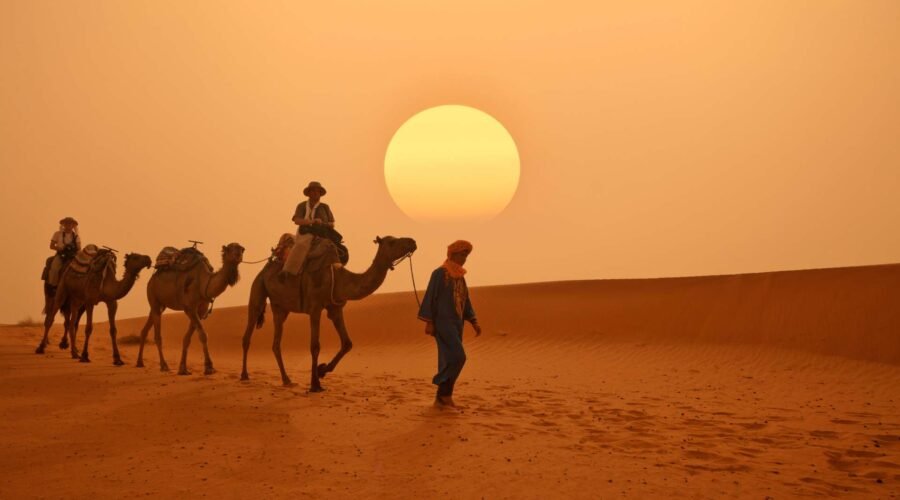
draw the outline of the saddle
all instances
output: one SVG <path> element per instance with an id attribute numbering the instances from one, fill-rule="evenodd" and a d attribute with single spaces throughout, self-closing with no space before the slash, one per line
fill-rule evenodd
<path id="1" fill-rule="evenodd" d="M 320 288 L 323 284 L 323 269 L 338 267 L 347 262 L 348 254 L 342 244 L 336 244 L 330 239 L 316 236 L 313 240 L 303 266 L 302 276 L 311 276 L 313 286 Z M 282 267 L 295 243 L 295 236 L 289 233 L 285 233 L 280 238 L 277 245 L 273 248 L 270 263 L 276 263 Z M 299 310 L 305 310 L 303 300 L 304 296 L 302 292 L 303 282 L 301 279 L 301 291 L 298 304 Z M 341 253 L 340 248 L 344 248 L 344 253 Z"/>
<path id="2" fill-rule="evenodd" d="M 174 247 L 164 247 L 160 252 L 157 257 L 154 267 L 157 271 L 173 271 L 184 272 L 189 270 L 203 262 L 209 271 L 213 271 L 213 267 L 208 260 L 200 250 L 194 247 L 189 247 L 179 250 Z"/>
<path id="3" fill-rule="evenodd" d="M 93 260 L 98 256 L 99 250 L 96 245 L 88 244 L 77 253 L 71 261 L 68 268 L 73 271 L 82 274 L 87 273 L 90 269 Z"/>
<path id="4" fill-rule="evenodd" d="M 95 245 L 89 244 L 79 251 L 69 264 L 68 271 L 79 274 L 90 274 L 99 277 L 101 282 L 105 277 L 107 272 L 110 271 L 115 272 L 116 261 L 116 257 L 115 253 L 107 249 L 98 249 Z"/>
<path id="5" fill-rule="evenodd" d="M 308 271 L 313 272 L 317 271 L 326 265 L 331 265 L 339 263 L 343 266 L 348 261 L 349 257 L 346 247 L 328 238 L 319 237 L 315 237 L 312 242 L 304 264 L 304 273 Z M 282 263 L 287 260 L 289 252 L 293 248 L 295 241 L 294 235 L 285 232 L 280 238 L 277 245 L 272 250 L 272 260 Z"/>
<path id="6" fill-rule="evenodd" d="M 280 238 L 276 246 L 272 250 L 272 259 L 283 262 L 287 259 L 288 254 L 292 248 L 295 242 L 294 235 L 285 232 Z"/>
<path id="7" fill-rule="evenodd" d="M 349 260 L 349 252 L 347 248 L 343 243 L 343 236 L 331 226 L 313 224 L 300 227 L 299 234 L 311 234 L 316 237 L 314 242 L 321 239 L 327 240 L 334 244 L 341 264 L 346 265 Z"/>
<path id="8" fill-rule="evenodd" d="M 337 263 L 344 264 L 341 260 L 337 247 L 331 240 L 320 238 L 314 238 L 305 262 L 303 273 L 316 273 L 327 266 L 329 267 Z"/>
<path id="9" fill-rule="evenodd" d="M 154 266 L 155 269 L 168 269 L 175 261 L 179 253 L 178 248 L 167 246 L 160 251 L 156 259 Z"/>
<path id="10" fill-rule="evenodd" d="M 113 251 L 105 249 L 100 249 L 95 256 L 91 259 L 88 272 L 93 273 L 103 273 L 110 269 L 114 271 L 116 264 L 116 255 Z"/>

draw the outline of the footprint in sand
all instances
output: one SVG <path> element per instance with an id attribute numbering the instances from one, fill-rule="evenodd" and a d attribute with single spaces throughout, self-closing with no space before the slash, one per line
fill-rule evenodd
<path id="1" fill-rule="evenodd" d="M 699 460 L 710 461 L 718 463 L 727 464 L 735 463 L 736 459 L 729 457 L 725 457 L 714 453 L 697 450 L 686 450 L 683 454 L 686 458 Z"/>
<path id="2" fill-rule="evenodd" d="M 645 451 L 660 448 L 660 445 L 656 444 L 656 443 L 641 439 L 626 439 L 617 443 L 617 447 L 625 451 L 636 450 Z"/>
<path id="3" fill-rule="evenodd" d="M 829 482 L 813 477 L 801 477 L 800 481 L 809 485 L 815 485 L 819 487 L 815 489 L 816 493 L 832 496 L 842 493 L 861 493 L 866 491 L 866 490 L 852 486 Z"/>

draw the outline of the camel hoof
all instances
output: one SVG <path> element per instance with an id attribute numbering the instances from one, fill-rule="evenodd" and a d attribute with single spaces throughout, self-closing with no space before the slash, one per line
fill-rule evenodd
<path id="1" fill-rule="evenodd" d="M 313 386 L 315 387 L 311 387 L 309 390 L 310 393 L 315 393 L 324 392 L 325 389 L 323 387 L 319 386 Z"/>
<path id="2" fill-rule="evenodd" d="M 42 354 L 45 352 L 45 348 L 44 344 L 40 344 L 35 350 L 35 353 L 38 354 Z"/>
<path id="3" fill-rule="evenodd" d="M 135 366 L 139 368 L 143 368 L 144 366 L 144 364 L 142 360 L 139 360 L 136 364 Z"/>
<path id="4" fill-rule="evenodd" d="M 240 379 L 242 381 L 248 381 L 249 379 L 249 377 L 247 373 L 242 373 Z"/>
<path id="5" fill-rule="evenodd" d="M 160 369 L 161 372 L 170 372 L 170 371 L 169 367 L 164 365 L 165 366 L 161 366 Z"/>
<path id="6" fill-rule="evenodd" d="M 317 372 L 319 377 L 322 378 L 326 376 L 330 371 L 327 364 L 322 363 L 317 366 Z"/>
<path id="7" fill-rule="evenodd" d="M 216 373 L 216 371 L 215 369 L 211 367 L 208 367 L 204 369 L 204 375 L 211 375 Z"/>
<path id="8" fill-rule="evenodd" d="M 284 379 L 283 382 L 283 386 L 286 387 L 293 387 L 297 385 L 298 384 L 293 383 L 292 380 L 288 379 Z"/>
<path id="9" fill-rule="evenodd" d="M 61 342 L 59 345 L 59 349 L 64 350 L 69 348 L 69 344 L 66 342 Z"/>
<path id="10" fill-rule="evenodd" d="M 192 374 L 193 373 L 184 368 L 178 370 L 177 375 L 183 376 L 187 376 Z"/>
<path id="11" fill-rule="evenodd" d="M 121 366 L 125 364 L 121 359 L 115 359 L 112 363 L 116 366 Z"/>
<path id="12" fill-rule="evenodd" d="M 79 358 L 79 362 L 84 363 L 88 363 L 92 361 L 87 357 L 83 356 Z"/>
<path id="13" fill-rule="evenodd" d="M 72 352 L 71 354 L 71 358 L 74 359 L 78 360 L 80 359 L 80 355 L 76 352 Z"/>

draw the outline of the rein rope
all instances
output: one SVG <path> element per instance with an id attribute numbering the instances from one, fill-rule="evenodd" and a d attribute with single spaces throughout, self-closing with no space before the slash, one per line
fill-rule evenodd
<path id="1" fill-rule="evenodd" d="M 415 297 L 418 306 L 421 310 L 421 303 L 418 295 L 417 288 L 415 283 L 415 279 L 413 269 L 412 261 L 412 257 L 410 254 L 409 259 L 410 271 Z"/>
<path id="2" fill-rule="evenodd" d="M 244 261 L 242 260 L 241 264 L 256 264 L 267 261 L 271 259 L 271 257 L 267 257 L 262 259 L 254 261 Z"/>
<path id="3" fill-rule="evenodd" d="M 412 256 L 413 252 L 410 252 L 391 263 L 390 270 L 394 270 L 396 266 L 404 260 L 408 258 L 409 259 L 410 273 L 414 292 L 416 301 L 419 308 L 421 308 L 421 302 L 418 295 L 414 274 L 412 262 Z"/>
<path id="4" fill-rule="evenodd" d="M 209 309 L 203 319 L 207 318 L 212 314 L 214 306 L 215 298 L 210 298 L 208 292 L 208 288 L 210 283 L 213 279 L 209 279 L 204 289 L 204 296 L 210 303 Z M 266 261 L 270 260 L 271 256 L 257 261 L 244 261 L 242 260 L 241 264 L 257 264 Z"/>
<path id="5" fill-rule="evenodd" d="M 410 273 L 414 292 L 416 301 L 419 308 L 421 308 L 421 304 L 416 287 L 414 274 L 412 262 L 412 253 L 414 252 L 410 252 L 395 261 L 391 264 L 390 269 L 393 270 L 399 263 L 408 258 L 409 259 Z"/>

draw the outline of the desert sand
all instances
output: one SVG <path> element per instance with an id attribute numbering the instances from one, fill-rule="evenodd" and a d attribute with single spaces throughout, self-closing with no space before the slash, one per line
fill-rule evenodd
<path id="1" fill-rule="evenodd" d="M 92 364 L 79 364 L 57 348 L 61 326 L 55 325 L 47 355 L 34 355 L 41 329 L 8 325 L 0 330 L 0 498 L 117 497 L 125 496 L 238 498 L 303 497 L 523 498 L 678 497 L 700 498 L 830 496 L 889 498 L 900 496 L 900 265 L 673 279 L 584 281 L 473 288 L 472 299 L 486 333 L 477 339 L 469 328 L 464 338 L 470 358 L 455 392 L 461 411 L 434 409 L 431 379 L 437 362 L 432 338 L 423 335 L 412 293 L 380 294 L 345 308 L 354 349 L 323 382 L 326 392 L 309 395 L 308 318 L 292 314 L 285 329 L 284 356 L 295 387 L 282 387 L 271 351 L 271 319 L 253 336 L 249 382 L 239 382 L 241 339 L 246 321 L 245 308 L 216 309 L 206 323 L 217 374 L 203 377 L 200 345 L 195 337 L 189 356 L 190 377 L 159 372 L 155 346 L 148 346 L 145 369 L 134 367 L 137 347 L 126 338 L 139 332 L 143 317 L 119 321 L 125 367 L 113 367 L 106 324 L 98 324 L 92 342 Z M 176 364 L 187 320 L 179 312 L 163 316 L 163 345 L 170 366 Z M 337 334 L 323 321 L 323 361 L 337 351 Z M 144 300 L 141 282 L 128 300 Z"/>

